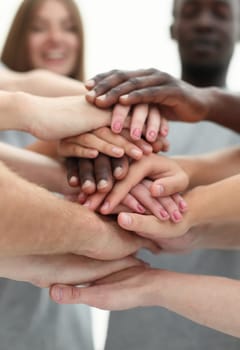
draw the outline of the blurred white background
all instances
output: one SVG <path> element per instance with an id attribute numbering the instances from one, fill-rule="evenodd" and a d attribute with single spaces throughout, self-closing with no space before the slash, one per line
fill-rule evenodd
<path id="1" fill-rule="evenodd" d="M 172 0 L 118 0 L 75 0 L 79 5 L 83 17 L 86 30 L 86 53 L 87 77 L 91 77 L 94 74 L 114 68 L 120 68 L 127 69 L 155 67 L 175 75 L 179 77 L 179 72 L 178 57 L 175 43 L 171 41 L 169 34 L 169 26 L 171 22 L 171 16 Z M 0 51 L 12 19 L 21 0 L 0 0 Z M 228 79 L 229 88 L 240 89 L 240 85 L 238 81 L 237 71 L 240 54 L 239 46 L 238 45 L 231 66 Z"/>
<path id="2" fill-rule="evenodd" d="M 171 22 L 171 16 L 172 0 L 100 0 L 76 0 L 79 5 L 83 18 L 85 26 L 86 42 L 86 57 L 87 79 L 96 74 L 114 68 L 130 69 L 155 67 L 179 77 L 179 71 L 178 56 L 175 43 L 171 41 L 169 34 L 169 26 Z M 17 8 L 22 0 L 0 0 L 0 50 L 1 50 L 10 24 Z M 93 327 L 96 350 L 101 350 L 104 342 L 108 313 L 95 310 L 93 312 Z M 237 72 L 239 68 L 240 54 L 240 49 L 238 44 L 231 65 L 228 80 L 228 85 L 231 89 L 240 90 L 240 85 Z"/>

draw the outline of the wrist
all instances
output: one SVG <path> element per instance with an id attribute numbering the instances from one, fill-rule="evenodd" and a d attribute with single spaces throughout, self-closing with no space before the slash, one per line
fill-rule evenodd
<path id="1" fill-rule="evenodd" d="M 24 106 L 24 94 L 20 92 L 11 92 L 1 91 L 0 94 L 0 99 L 1 105 L 0 114 L 2 115 L 0 129 L 3 130 L 17 130 L 26 131 L 26 120 L 24 110 L 23 112 Z"/>

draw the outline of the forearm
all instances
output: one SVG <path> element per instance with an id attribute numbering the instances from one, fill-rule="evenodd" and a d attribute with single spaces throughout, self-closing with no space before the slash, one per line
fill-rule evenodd
<path id="1" fill-rule="evenodd" d="M 59 162 L 55 160 L 40 154 L 30 151 L 22 149 L 17 148 L 13 146 L 2 143 L 0 143 L 0 159 L 11 169 L 26 179 L 39 185 L 42 186 L 51 191 L 61 193 L 64 188 L 67 188 L 67 184 L 65 167 Z"/>
<path id="2" fill-rule="evenodd" d="M 24 116 L 24 103 L 25 99 L 23 93 L 12 92 L 0 91 L 0 130 L 16 130 L 27 131 L 27 124 L 26 120 Z"/>
<path id="3" fill-rule="evenodd" d="M 68 96 L 81 95 L 86 93 L 86 90 L 84 86 L 81 82 L 62 76 L 56 74 L 45 70 L 33 70 L 29 72 L 24 73 L 20 73 L 14 72 L 10 70 L 5 69 L 0 71 L 0 89 L 11 91 L 22 91 L 28 93 L 34 94 L 34 95 L 54 97 L 61 96 Z"/>
<path id="4" fill-rule="evenodd" d="M 189 204 L 189 213 L 188 213 L 190 221 L 190 228 L 199 225 L 211 223 L 225 224 L 230 223 L 240 223 L 239 215 L 240 197 L 240 175 L 236 175 L 223 180 L 207 186 L 198 187 L 189 192 L 185 197 L 185 199 Z"/>
<path id="5" fill-rule="evenodd" d="M 44 189 L 27 182 L 10 171 L 2 164 L 0 164 L 0 177 L 1 195 L 2 199 L 0 207 L 2 217 L 0 227 L 1 236 L 0 239 L 0 255 L 4 256 L 13 255 L 44 254 L 51 254 L 71 252 L 84 252 L 86 237 L 86 222 L 90 221 L 89 231 L 94 223 L 94 215 L 77 204 L 71 203 L 58 198 Z"/>
<path id="6" fill-rule="evenodd" d="M 231 129 L 239 133 L 240 131 L 240 98 L 239 94 L 234 94 L 222 89 L 216 88 L 208 88 L 209 92 L 208 96 L 209 98 L 209 106 L 207 115 L 205 120 L 211 121 Z"/>
<path id="7" fill-rule="evenodd" d="M 189 275 L 175 272 L 154 270 L 153 274 L 152 293 L 149 298 L 150 305 L 157 305 L 163 307 L 179 314 L 205 326 L 210 327 L 234 336 L 240 337 L 240 320 L 239 316 L 240 308 L 239 298 L 240 292 L 240 282 L 222 277 L 202 276 Z"/>
<path id="8" fill-rule="evenodd" d="M 173 157 L 184 170 L 188 174 L 190 182 L 188 187 L 191 188 L 201 185 L 207 185 L 221 180 L 228 177 L 238 174 L 240 171 L 240 147 L 233 147 L 235 148 L 224 149 L 220 151 L 215 152 L 196 156 L 187 156 Z"/>

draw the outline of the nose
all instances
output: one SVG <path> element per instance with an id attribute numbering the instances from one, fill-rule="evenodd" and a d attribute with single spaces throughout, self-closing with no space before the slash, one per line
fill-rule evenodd
<path id="1" fill-rule="evenodd" d="M 48 39 L 53 42 L 57 42 L 61 41 L 62 37 L 62 31 L 58 28 L 50 28 L 48 32 Z"/>
<path id="2" fill-rule="evenodd" d="M 212 13 L 208 10 L 204 10 L 204 11 L 199 12 L 199 14 L 197 18 L 195 23 L 196 29 L 201 30 L 210 30 L 214 28 L 215 26 L 215 19 Z"/>

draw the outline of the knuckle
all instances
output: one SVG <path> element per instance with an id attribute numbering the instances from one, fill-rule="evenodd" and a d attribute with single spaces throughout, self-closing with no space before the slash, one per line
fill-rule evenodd
<path id="1" fill-rule="evenodd" d="M 135 77 L 133 77 L 129 79 L 129 83 L 134 86 L 137 87 L 138 87 L 139 83 L 140 83 L 139 78 Z"/>
<path id="2" fill-rule="evenodd" d="M 103 138 L 109 135 L 109 130 L 111 130 L 107 127 L 103 127 L 99 129 L 97 133 L 98 133 L 98 136 L 103 137 Z"/>

